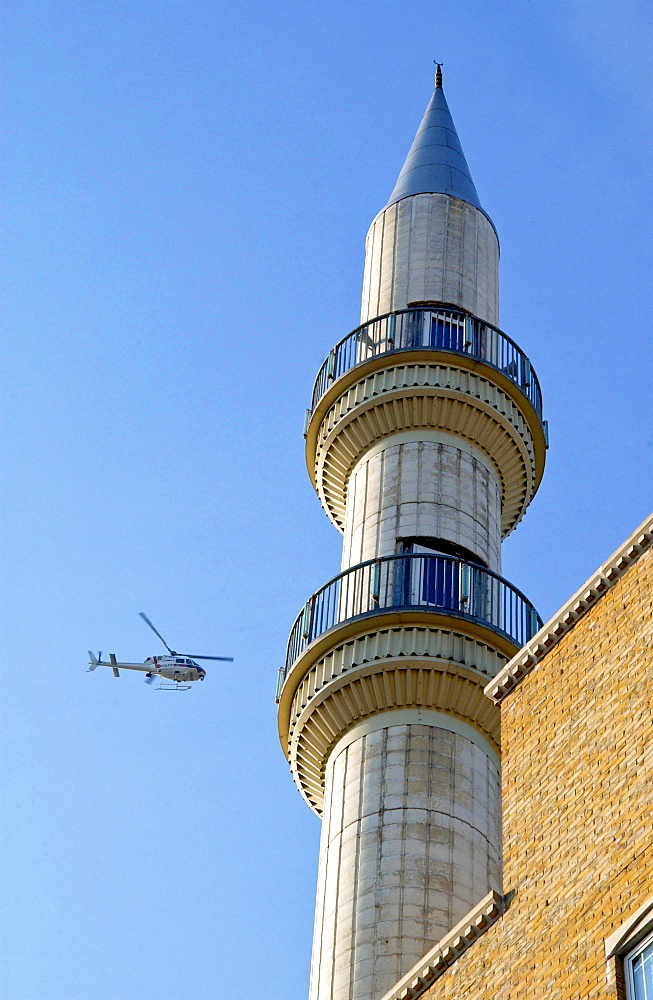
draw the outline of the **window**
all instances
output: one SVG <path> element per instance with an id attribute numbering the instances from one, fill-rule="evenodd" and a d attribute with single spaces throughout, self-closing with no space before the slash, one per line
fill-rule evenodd
<path id="1" fill-rule="evenodd" d="M 470 550 L 447 540 L 433 537 L 411 537 L 397 539 L 397 553 L 410 553 L 430 555 L 447 555 L 483 566 L 487 564 Z"/>
<path id="2" fill-rule="evenodd" d="M 628 1000 L 653 1000 L 653 933 L 639 944 L 637 948 L 624 958 L 624 967 Z"/>
<path id="3" fill-rule="evenodd" d="M 398 603 L 408 605 L 423 605 L 458 610 L 460 602 L 459 589 L 459 564 L 451 558 L 423 558 L 408 562 L 399 568 L 397 579 L 397 586 L 400 593 Z M 438 539 L 413 538 L 400 540 L 398 544 L 399 551 L 405 554 L 419 555 L 429 557 L 448 555 L 446 542 L 442 545 Z"/>
<path id="4" fill-rule="evenodd" d="M 431 321 L 430 338 L 429 343 L 431 347 L 447 349 L 462 352 L 464 339 L 464 319 L 462 322 L 457 318 L 440 315 L 431 316 Z"/>
<path id="5" fill-rule="evenodd" d="M 627 1000 L 653 1000 L 653 897 L 647 900 L 635 912 L 630 914 L 621 926 L 611 933 L 605 941 L 605 954 L 608 961 L 613 959 L 622 965 L 625 982 Z"/>

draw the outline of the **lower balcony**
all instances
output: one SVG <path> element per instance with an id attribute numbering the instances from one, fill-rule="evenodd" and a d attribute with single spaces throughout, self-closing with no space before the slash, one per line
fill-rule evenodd
<path id="1" fill-rule="evenodd" d="M 330 630 L 349 622 L 391 611 L 418 612 L 463 619 L 477 624 L 499 635 L 518 651 L 542 627 L 542 620 L 533 606 L 521 592 L 501 577 L 480 565 L 444 555 L 401 554 L 367 561 L 342 572 L 312 596 L 297 617 L 289 637 L 285 666 L 280 669 L 277 698 L 292 667 L 309 645 Z"/>

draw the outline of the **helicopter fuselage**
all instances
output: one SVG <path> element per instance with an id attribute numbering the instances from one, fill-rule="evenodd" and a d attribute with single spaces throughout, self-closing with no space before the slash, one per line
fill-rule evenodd
<path id="1" fill-rule="evenodd" d="M 130 663 L 118 661 L 115 654 L 110 654 L 108 663 L 89 650 L 89 670 L 93 671 L 100 666 L 112 668 L 114 676 L 119 677 L 121 669 L 143 672 L 149 684 L 155 677 L 161 680 L 175 682 L 172 686 L 178 685 L 182 688 L 186 688 L 189 682 L 205 680 L 206 671 L 191 658 L 177 655 L 170 655 L 150 657 L 142 663 Z"/>
<path id="2" fill-rule="evenodd" d="M 143 665 L 150 668 L 151 674 L 168 680 L 186 683 L 194 681 L 203 681 L 207 672 L 194 661 L 188 657 L 174 656 L 155 656 L 147 658 Z"/>

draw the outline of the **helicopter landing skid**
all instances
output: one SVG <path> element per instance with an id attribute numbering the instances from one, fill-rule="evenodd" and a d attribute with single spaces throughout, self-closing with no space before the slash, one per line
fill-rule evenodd
<path id="1" fill-rule="evenodd" d="M 172 681 L 172 682 L 161 680 L 155 689 L 158 691 L 186 691 L 191 689 L 191 685 Z"/>

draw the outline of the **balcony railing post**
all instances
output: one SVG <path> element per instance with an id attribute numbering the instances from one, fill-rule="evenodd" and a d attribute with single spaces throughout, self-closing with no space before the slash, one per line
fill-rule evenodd
<path id="1" fill-rule="evenodd" d="M 469 600 L 470 593 L 469 590 L 469 576 L 470 568 L 468 564 L 460 562 L 459 567 L 459 578 L 460 600 L 461 605 L 466 604 Z"/>
<path id="2" fill-rule="evenodd" d="M 472 348 L 471 353 L 477 353 L 473 350 L 474 344 L 474 321 L 471 316 L 467 315 L 465 317 L 465 325 L 464 342 L 463 346 L 466 351 Z"/>
<path id="3" fill-rule="evenodd" d="M 329 353 L 327 367 L 327 380 L 333 380 L 334 378 L 336 356 L 336 350 L 332 349 Z"/>
<path id="4" fill-rule="evenodd" d="M 277 683 L 275 698 L 277 705 L 279 702 L 281 692 L 286 675 L 286 671 L 284 667 L 280 667 L 278 672 Z"/>
<path id="5" fill-rule="evenodd" d="M 419 324 L 420 331 L 419 336 L 419 342 L 418 346 L 427 346 L 430 344 L 431 334 L 432 314 L 428 312 L 422 312 L 420 318 L 421 322 Z"/>
<path id="6" fill-rule="evenodd" d="M 380 594 L 380 564 L 378 560 L 374 562 L 372 569 L 371 584 L 371 596 L 373 604 L 378 607 Z"/>
<path id="7" fill-rule="evenodd" d="M 312 600 L 309 600 L 306 604 L 304 608 L 302 620 L 302 637 L 304 640 L 308 640 L 310 636 L 311 626 L 311 622 Z"/>

